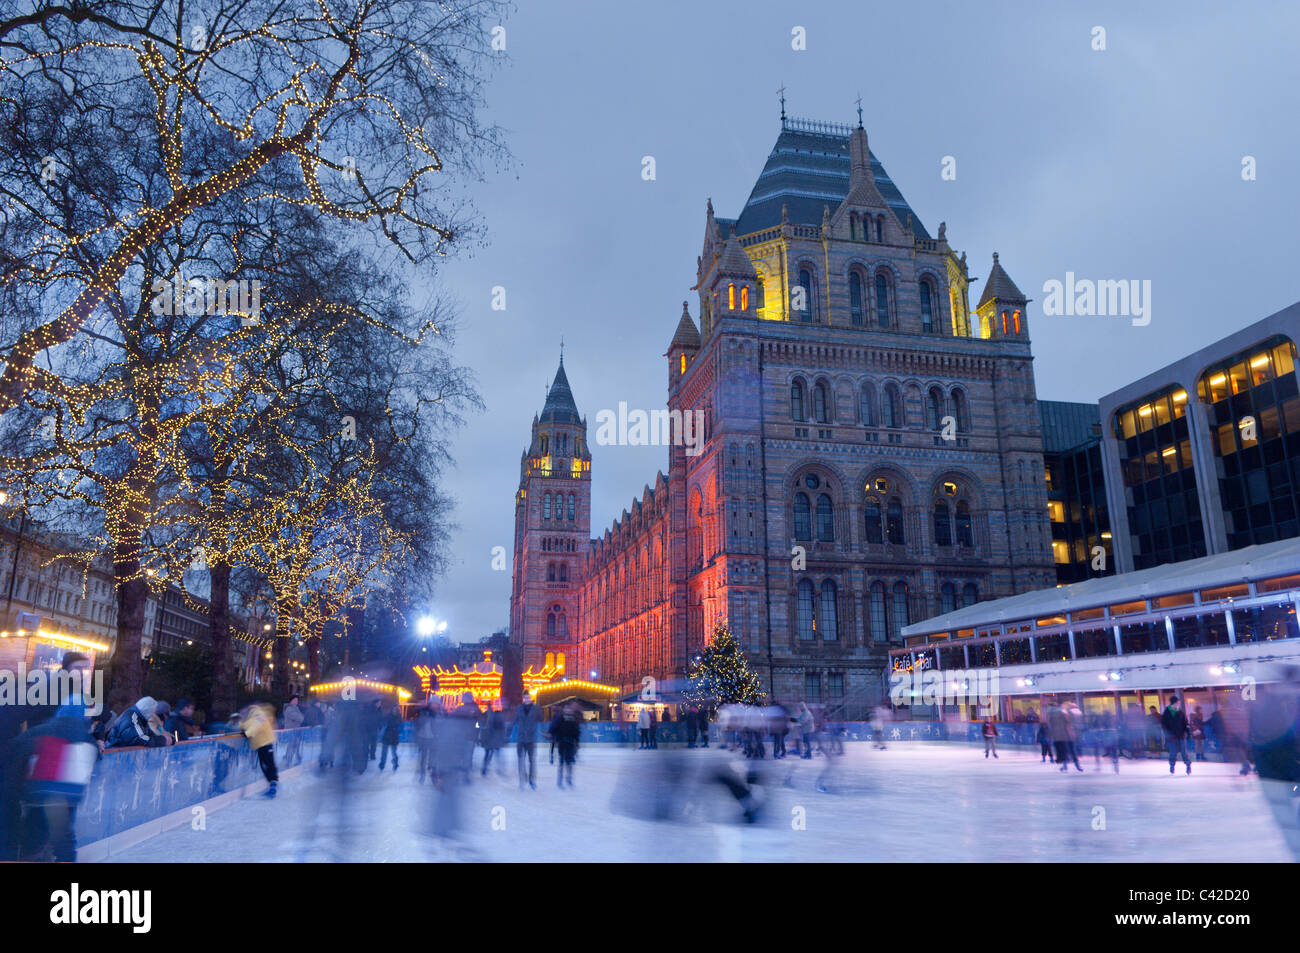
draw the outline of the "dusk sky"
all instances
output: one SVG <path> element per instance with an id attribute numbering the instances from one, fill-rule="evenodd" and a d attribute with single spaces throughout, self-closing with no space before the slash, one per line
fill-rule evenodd
<path id="1" fill-rule="evenodd" d="M 557 364 L 562 336 L 569 380 L 592 437 L 602 408 L 662 408 L 666 399 L 666 350 L 685 300 L 698 318 L 693 282 L 709 197 L 722 218 L 738 215 L 780 131 L 777 88 L 785 85 L 790 116 L 853 124 L 859 94 L 870 147 L 932 235 L 944 221 L 951 246 L 968 254 L 974 306 L 994 252 L 1027 297 L 1039 398 L 1095 402 L 1101 395 L 1300 299 L 1293 261 L 1300 162 L 1295 50 L 1300 46 L 1300 8 L 1293 4 L 1093 4 L 1086 10 L 1041 3 L 581 3 L 532 0 L 506 22 L 507 58 L 487 88 L 488 118 L 503 127 L 516 164 L 471 190 L 487 231 L 485 247 L 449 262 L 437 280 L 462 306 L 455 358 L 475 370 L 487 408 L 458 433 L 446 487 L 457 502 L 452 568 L 427 611 L 449 622 L 449 637 L 477 641 L 509 619 L 510 572 L 491 570 L 491 548 L 511 549 L 519 460 Z M 1137 328 L 1125 317 L 1053 317 L 1042 314 L 1044 282 L 1078 278 L 1151 281 L 1151 323 Z M 665 447 L 593 447 L 592 533 L 601 534 L 667 462 Z M 506 288 L 506 311 L 491 309 L 492 287 Z M 956 180 L 940 179 L 945 155 L 956 158 Z M 642 180 L 642 157 L 654 156 L 657 178 Z M 793 28 L 805 29 L 807 50 L 792 50 Z M 1257 179 L 1242 179 L 1246 156 L 1254 157 Z M 1105 29 L 1105 50 L 1093 50 L 1095 26 Z"/>

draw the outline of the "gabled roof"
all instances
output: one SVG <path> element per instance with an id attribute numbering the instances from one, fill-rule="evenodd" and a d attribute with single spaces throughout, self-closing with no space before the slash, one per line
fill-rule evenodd
<path id="1" fill-rule="evenodd" d="M 998 253 L 993 252 L 993 264 L 983 290 L 977 309 L 996 298 L 1012 302 L 1024 304 L 1027 300 L 1000 264 L 998 258 Z"/>
<path id="2" fill-rule="evenodd" d="M 568 382 L 561 356 L 558 370 L 550 389 L 540 417 L 541 421 L 568 423 L 580 423 L 581 419 Z"/>
<path id="3" fill-rule="evenodd" d="M 836 209 L 850 192 L 850 128 L 827 123 L 809 123 L 791 119 L 785 121 L 774 147 L 736 223 L 736 234 L 745 235 L 780 224 L 782 205 L 787 206 L 790 221 L 795 224 L 821 225 L 825 206 Z M 901 223 L 906 224 L 910 214 L 914 236 L 927 239 L 931 237 L 875 156 L 870 154 L 870 168 L 876 188 Z M 718 218 L 719 225 L 726 227 L 727 221 Z"/>

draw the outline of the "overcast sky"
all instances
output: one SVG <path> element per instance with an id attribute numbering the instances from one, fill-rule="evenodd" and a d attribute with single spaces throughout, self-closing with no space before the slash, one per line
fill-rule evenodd
<path id="1" fill-rule="evenodd" d="M 945 220 L 949 241 L 982 280 L 994 250 L 1027 297 L 1039 398 L 1089 401 L 1300 298 L 1295 261 L 1300 159 L 1296 51 L 1300 46 L 1300 4 L 1143 3 L 1138 4 L 769 2 L 617 4 L 527 0 L 505 25 L 508 58 L 488 87 L 489 118 L 505 128 L 516 167 L 472 190 L 487 229 L 487 246 L 444 267 L 438 279 L 464 307 L 456 357 L 476 370 L 487 408 L 459 434 L 448 488 L 457 503 L 452 569 L 429 611 L 449 621 L 450 637 L 474 641 L 508 622 L 510 574 L 490 568 L 492 546 L 513 547 L 513 496 L 533 414 L 539 411 L 564 337 L 566 371 L 591 435 L 601 408 L 663 406 L 666 399 L 666 347 L 690 291 L 709 197 L 720 217 L 737 216 L 779 133 L 778 87 L 784 84 L 791 116 L 852 123 L 859 93 L 871 148 L 932 235 Z M 1043 284 L 1069 271 L 1082 278 L 1151 280 L 1151 323 L 1135 328 L 1124 318 L 1043 316 Z M 592 531 L 598 536 L 667 462 L 664 448 L 596 447 L 593 451 Z M 956 180 L 940 179 L 943 156 L 956 157 Z M 491 310 L 492 287 L 506 288 L 506 311 Z M 791 49 L 794 27 L 805 28 L 807 50 Z M 645 155 L 656 160 L 656 180 L 640 177 Z M 1244 156 L 1255 157 L 1257 180 L 1242 178 Z M 1105 51 L 1092 49 L 1097 26 L 1105 28 Z"/>

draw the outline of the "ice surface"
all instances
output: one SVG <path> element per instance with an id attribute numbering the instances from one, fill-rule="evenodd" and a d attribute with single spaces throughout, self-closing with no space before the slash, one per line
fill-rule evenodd
<path id="1" fill-rule="evenodd" d="M 716 749 L 643 751 L 600 743 L 581 748 L 573 789 L 558 789 L 545 744 L 539 744 L 538 790 L 518 789 L 513 746 L 504 750 L 506 774 L 479 777 L 480 749 L 471 781 L 463 790 L 461 837 L 451 841 L 428 834 L 435 796 L 430 784 L 418 784 L 408 745 L 399 771 L 379 774 L 373 766 L 342 794 L 333 779 L 306 773 L 282 782 L 278 799 L 250 798 L 207 816 L 206 829 L 176 828 L 110 858 L 114 862 L 349 861 L 415 861 L 469 859 L 501 861 L 1145 861 L 1275 862 L 1292 860 L 1253 777 L 1238 777 L 1236 765 L 1194 762 L 1192 775 L 1170 774 L 1166 760 L 1121 761 L 1119 773 L 1089 757 L 1065 775 L 1030 751 L 1003 751 L 997 760 L 984 758 L 982 748 L 928 743 L 892 744 L 883 752 L 863 743 L 848 743 L 824 794 L 814 787 L 826 759 L 762 761 L 764 804 L 757 824 L 743 824 L 739 805 L 725 786 L 710 780 L 716 770 L 748 767 Z M 696 779 L 666 792 L 664 771 L 675 765 Z M 646 820 L 655 805 L 672 806 L 673 821 Z"/>

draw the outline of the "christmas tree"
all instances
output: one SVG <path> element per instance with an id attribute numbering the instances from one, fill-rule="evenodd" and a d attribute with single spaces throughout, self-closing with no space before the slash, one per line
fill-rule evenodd
<path id="1" fill-rule="evenodd" d="M 764 698 L 758 675 L 750 668 L 748 660 L 726 620 L 719 620 L 715 625 L 711 640 L 688 674 L 690 684 L 686 694 L 694 700 L 724 704 L 756 704 Z"/>

